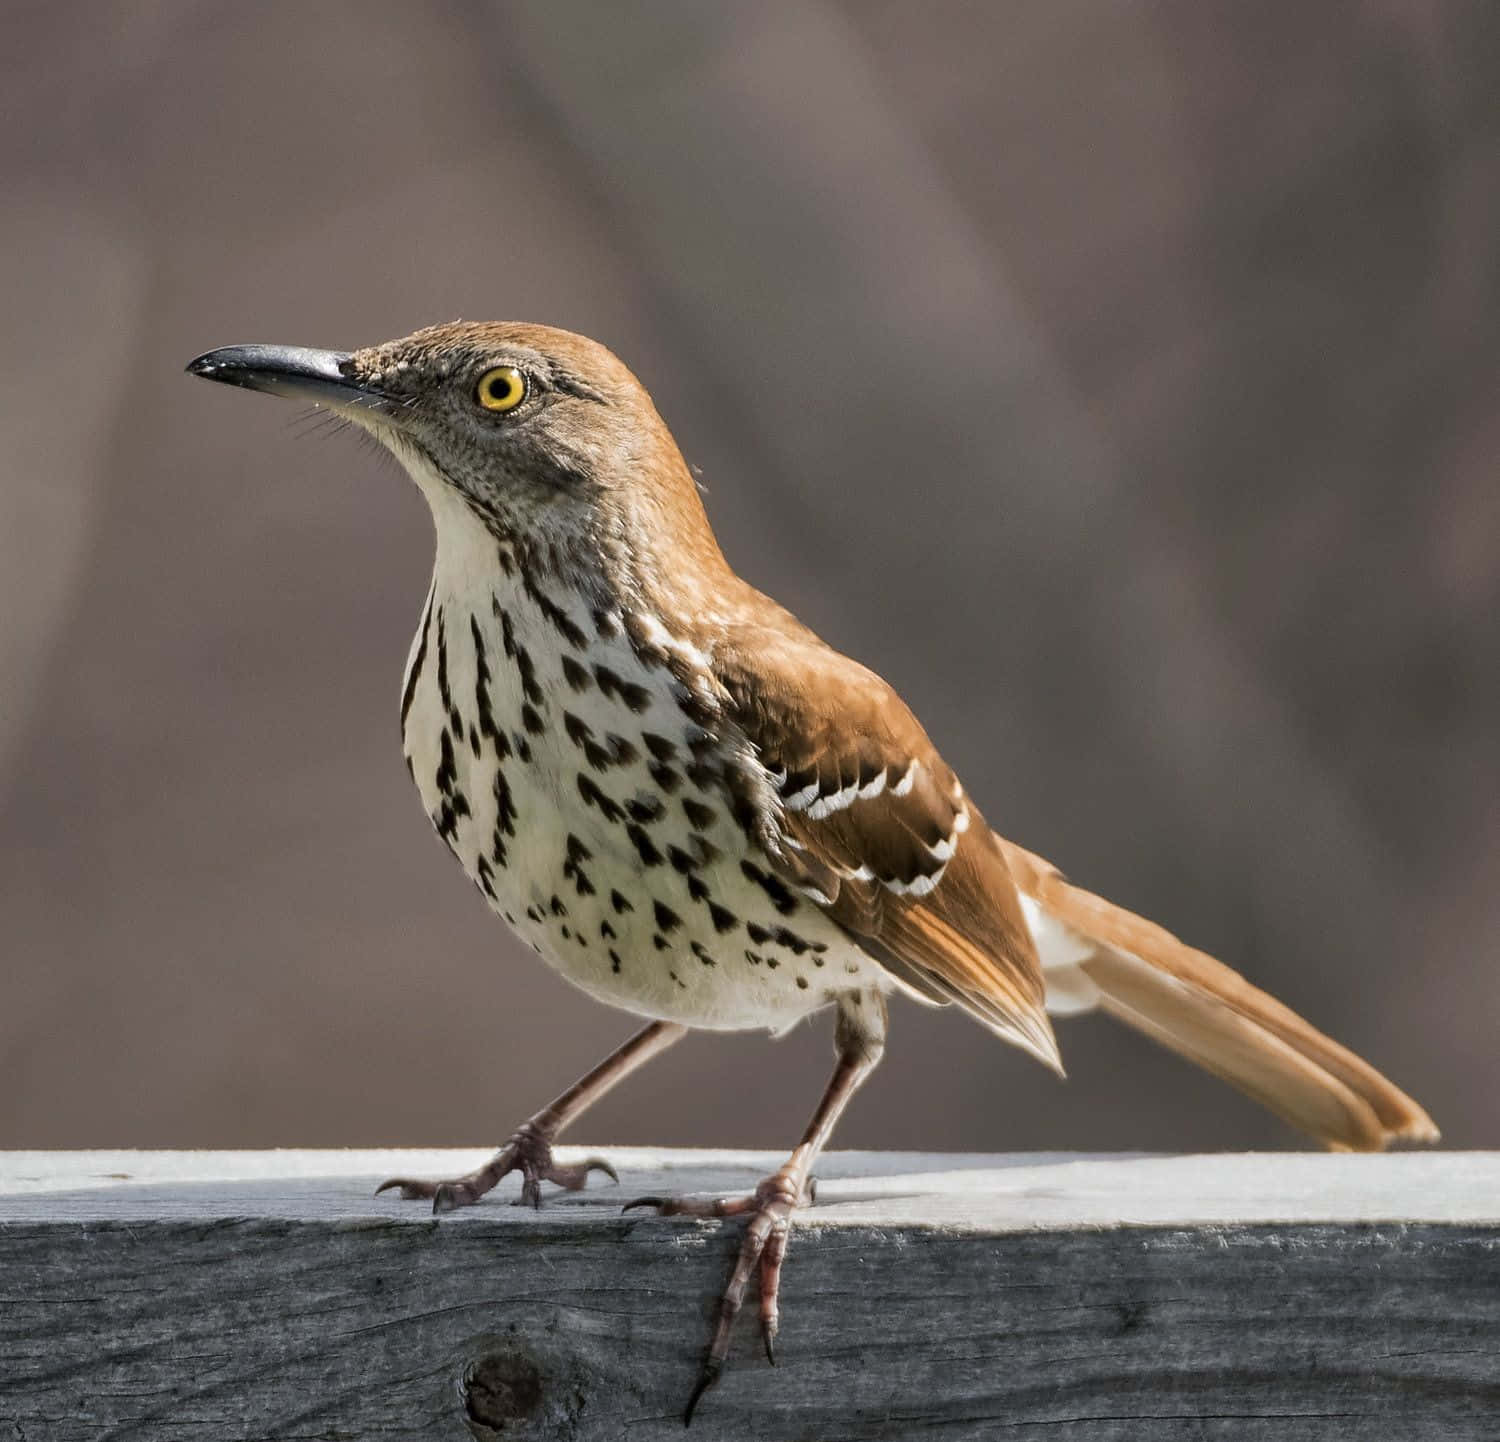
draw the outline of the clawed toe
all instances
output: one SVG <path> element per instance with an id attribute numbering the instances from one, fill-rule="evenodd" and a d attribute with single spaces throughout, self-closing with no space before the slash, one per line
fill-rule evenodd
<path id="1" fill-rule="evenodd" d="M 417 1179 L 395 1178 L 382 1183 L 376 1190 L 376 1196 L 390 1189 L 398 1189 L 402 1200 L 431 1200 L 433 1214 L 445 1213 L 477 1202 L 483 1191 L 469 1178 L 436 1182 Z"/>
<path id="2" fill-rule="evenodd" d="M 375 1196 L 388 1190 L 400 1188 L 400 1200 L 416 1200 L 432 1198 L 438 1184 L 422 1180 L 401 1178 L 390 1178 L 376 1188 Z"/>
<path id="3" fill-rule="evenodd" d="M 752 1274 L 759 1283 L 761 1339 L 769 1364 L 777 1365 L 776 1338 L 779 1331 L 779 1285 L 788 1241 L 791 1215 L 800 1207 L 811 1205 L 816 1188 L 811 1178 L 801 1178 L 793 1168 L 785 1168 L 761 1182 L 752 1195 L 730 1198 L 641 1196 L 625 1204 L 623 1210 L 653 1208 L 660 1217 L 689 1216 L 704 1218 L 750 1217 L 730 1279 L 721 1296 L 715 1333 L 684 1414 L 684 1425 L 689 1424 L 701 1397 L 713 1386 L 723 1372 L 732 1330 Z"/>
<path id="4" fill-rule="evenodd" d="M 402 1200 L 432 1200 L 434 1213 L 443 1213 L 476 1203 L 512 1170 L 522 1172 L 520 1203 L 539 1209 L 542 1201 L 541 1184 L 545 1180 L 569 1191 L 583 1190 L 591 1173 L 598 1171 L 618 1184 L 618 1174 L 608 1160 L 594 1155 L 578 1163 L 557 1164 L 553 1161 L 550 1138 L 531 1123 L 526 1123 L 485 1167 L 466 1177 L 443 1181 L 402 1178 L 389 1179 L 376 1189 L 376 1195 L 397 1188 Z"/>

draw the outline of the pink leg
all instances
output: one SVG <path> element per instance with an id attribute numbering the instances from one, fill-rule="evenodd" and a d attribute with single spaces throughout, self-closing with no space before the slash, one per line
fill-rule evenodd
<path id="1" fill-rule="evenodd" d="M 618 1181 L 615 1171 L 605 1159 L 593 1156 L 580 1163 L 563 1165 L 553 1162 L 551 1144 L 572 1121 L 629 1074 L 687 1034 L 684 1026 L 658 1020 L 647 1026 L 547 1106 L 519 1126 L 502 1149 L 480 1169 L 464 1177 L 437 1182 L 393 1177 L 377 1188 L 377 1193 L 399 1187 L 402 1199 L 431 1199 L 435 1214 L 475 1203 L 513 1169 L 522 1172 L 521 1200 L 539 1208 L 541 1203 L 540 1183 L 547 1180 L 568 1190 L 583 1189 L 590 1171 L 600 1171 Z"/>
<path id="2" fill-rule="evenodd" d="M 841 999 L 836 1032 L 838 1064 L 801 1141 L 786 1163 L 747 1197 L 710 1199 L 645 1197 L 634 1200 L 625 1207 L 650 1206 L 661 1216 L 750 1217 L 731 1276 L 722 1295 L 715 1333 L 683 1417 L 688 1425 L 700 1398 L 719 1378 L 726 1359 L 732 1330 L 752 1273 L 758 1274 L 762 1339 L 769 1360 L 775 1364 L 775 1340 L 779 1325 L 779 1285 L 793 1211 L 813 1201 L 814 1185 L 810 1170 L 850 1099 L 882 1056 L 886 1017 L 883 998 L 871 992 Z"/>

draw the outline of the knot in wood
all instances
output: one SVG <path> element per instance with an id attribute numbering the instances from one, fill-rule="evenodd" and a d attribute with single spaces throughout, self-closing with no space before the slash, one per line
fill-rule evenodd
<path id="1" fill-rule="evenodd" d="M 466 1410 L 471 1421 L 499 1433 L 531 1416 L 541 1404 L 543 1393 L 543 1380 L 539 1367 L 527 1356 L 518 1350 L 497 1350 L 486 1353 L 466 1369 L 462 1387 Z"/>

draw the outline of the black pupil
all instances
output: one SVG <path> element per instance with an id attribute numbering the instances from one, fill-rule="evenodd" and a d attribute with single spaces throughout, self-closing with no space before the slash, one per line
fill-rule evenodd
<path id="1" fill-rule="evenodd" d="M 499 376 L 491 379 L 489 386 L 490 398 L 498 402 L 509 399 L 514 389 L 514 380 L 508 376 Z"/>

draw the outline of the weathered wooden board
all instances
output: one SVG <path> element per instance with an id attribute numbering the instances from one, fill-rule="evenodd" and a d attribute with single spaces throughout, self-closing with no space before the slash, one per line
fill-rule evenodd
<path id="1" fill-rule="evenodd" d="M 817 1208 L 796 1228 L 783 1295 L 782 1366 L 765 1365 L 748 1316 L 729 1373 L 701 1406 L 691 1434 L 704 1439 L 1171 1439 L 1493 1439 L 1500 1436 L 1500 1154 L 1141 1158 L 943 1157 L 844 1153 L 825 1159 Z M 308 1442 L 312 1439 L 649 1439 L 681 1436 L 681 1417 L 738 1228 L 617 1214 L 620 1199 L 644 1190 L 742 1191 L 775 1160 L 768 1155 L 615 1150 L 625 1185 L 558 1199 L 538 1215 L 499 1201 L 439 1220 L 370 1190 L 392 1170 L 450 1174 L 475 1160 L 471 1153 L 16 1153 L 0 1157 L 0 1442 L 194 1438 L 209 1442 Z"/>

